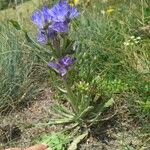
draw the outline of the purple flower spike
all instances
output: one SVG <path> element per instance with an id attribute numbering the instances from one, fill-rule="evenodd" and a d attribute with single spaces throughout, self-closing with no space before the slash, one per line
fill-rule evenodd
<path id="1" fill-rule="evenodd" d="M 79 13 L 76 7 L 72 7 L 68 4 L 66 0 L 64 1 L 59 1 L 59 3 L 54 6 L 49 12 L 52 18 L 53 25 L 52 23 L 51 27 L 52 29 L 58 32 L 68 32 L 69 28 L 69 24 L 70 20 L 78 16 L 79 14 Z"/>
<path id="2" fill-rule="evenodd" d="M 62 76 L 64 76 L 67 72 L 69 67 L 74 63 L 75 59 L 70 58 L 72 57 L 66 56 L 65 57 L 59 60 L 59 62 L 50 62 L 49 61 L 48 66 L 53 69 Z"/>
<path id="3" fill-rule="evenodd" d="M 40 10 L 35 11 L 32 16 L 32 19 L 33 23 L 37 25 L 38 29 L 37 41 L 42 44 L 46 44 L 50 41 L 48 40 L 54 40 L 57 35 L 58 32 L 68 32 L 69 30 L 69 24 L 70 20 L 78 16 L 79 14 L 79 13 L 76 7 L 71 7 L 67 2 L 67 0 L 60 0 L 58 4 L 54 5 L 55 6 L 50 9 L 46 6 L 45 6 Z"/>

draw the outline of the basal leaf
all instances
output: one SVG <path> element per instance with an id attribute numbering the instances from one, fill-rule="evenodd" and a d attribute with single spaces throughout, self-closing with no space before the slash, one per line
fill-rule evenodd
<path id="1" fill-rule="evenodd" d="M 114 101 L 112 97 L 111 99 L 106 102 L 103 107 L 106 108 L 107 108 L 113 105 L 114 103 Z"/>
<path id="2" fill-rule="evenodd" d="M 68 150 L 77 150 L 77 147 L 80 142 L 86 137 L 88 136 L 88 131 L 86 131 L 86 132 L 81 135 L 80 135 L 74 139 L 70 146 L 69 146 Z"/>
<path id="3" fill-rule="evenodd" d="M 10 19 L 9 22 L 11 22 L 11 23 L 17 30 L 21 30 L 22 29 L 20 25 L 16 20 Z"/>

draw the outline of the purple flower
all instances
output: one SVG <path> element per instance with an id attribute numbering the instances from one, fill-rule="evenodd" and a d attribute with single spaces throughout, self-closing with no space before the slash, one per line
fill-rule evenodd
<path id="1" fill-rule="evenodd" d="M 31 18 L 34 24 L 36 24 L 39 29 L 44 29 L 44 28 L 48 22 L 49 23 L 50 23 L 52 18 L 50 15 L 50 9 L 46 6 L 45 6 L 41 9 L 43 10 L 38 10 L 34 12 Z"/>
<path id="2" fill-rule="evenodd" d="M 74 59 L 69 56 L 66 56 L 62 58 L 57 62 L 49 62 L 48 65 L 50 67 L 53 69 L 62 76 L 64 76 L 67 72 L 69 68 L 75 61 L 75 59 Z"/>
<path id="3" fill-rule="evenodd" d="M 37 42 L 38 42 L 42 44 L 47 44 L 48 40 L 48 37 L 46 31 L 41 29 L 41 30 L 38 31 L 37 38 Z"/>
<path id="4" fill-rule="evenodd" d="M 42 9 L 43 17 L 44 15 L 44 22 L 46 23 L 50 23 L 52 19 L 51 15 L 50 14 L 50 8 L 49 10 L 48 6 L 44 6 Z"/>
<path id="5" fill-rule="evenodd" d="M 50 67 L 53 69 L 62 76 L 63 76 L 67 73 L 67 69 L 63 66 L 62 67 L 59 63 L 53 62 L 49 62 L 48 65 Z"/>
<path id="6" fill-rule="evenodd" d="M 61 32 L 68 32 L 69 28 L 69 24 L 66 22 L 54 22 L 51 26 L 51 27 L 54 31 Z"/>
<path id="7" fill-rule="evenodd" d="M 38 29 L 37 38 L 37 42 L 39 42 L 41 44 L 47 44 L 49 40 L 53 40 L 57 35 L 56 31 L 55 31 L 50 28 L 49 28 L 45 30 L 43 29 Z"/>
<path id="8" fill-rule="evenodd" d="M 64 21 L 72 19 L 78 16 L 79 14 L 79 13 L 76 7 L 72 7 L 66 2 L 68 1 L 60 1 L 58 4 L 54 5 L 54 7 L 50 10 L 50 14 L 52 18 L 53 21 L 56 22 L 64 22 Z"/>
<path id="9" fill-rule="evenodd" d="M 55 31 L 49 26 L 47 30 L 47 34 L 48 38 L 52 40 L 53 39 L 57 36 L 57 32 Z"/>
<path id="10" fill-rule="evenodd" d="M 41 9 L 43 10 L 38 10 L 33 13 L 32 18 L 33 23 L 37 25 L 38 29 L 37 40 L 40 44 L 46 44 L 49 42 L 47 41 L 54 38 L 55 35 L 56 37 L 56 30 L 55 32 L 52 28 L 51 29 L 49 25 L 51 22 L 51 20 L 52 16 L 51 18 L 49 11 L 50 13 L 50 9 L 46 6 L 45 6 Z"/>
<path id="11" fill-rule="evenodd" d="M 78 16 L 79 14 L 78 10 L 76 9 L 78 8 L 72 7 L 68 4 L 66 0 L 65 1 L 61 1 L 52 8 L 49 13 L 50 13 L 51 18 L 52 16 L 52 22 L 53 20 L 52 26 L 51 24 L 52 29 L 58 32 L 68 32 L 69 28 L 69 24 L 70 20 Z"/>
<path id="12" fill-rule="evenodd" d="M 70 20 L 78 16 L 79 14 L 79 13 L 77 9 L 78 8 L 72 7 L 68 4 L 66 0 L 65 1 L 61 1 L 53 7 L 50 9 L 46 6 L 43 7 L 42 10 L 38 10 L 33 13 L 32 18 L 33 23 L 37 25 L 39 29 L 44 29 L 47 24 L 49 24 L 48 26 L 53 30 L 57 31 L 58 32 L 68 32 L 69 28 L 69 24 Z M 50 24 L 51 22 L 51 26 Z"/>
<path id="13" fill-rule="evenodd" d="M 57 32 L 68 32 L 69 28 L 69 24 L 70 20 L 78 16 L 79 14 L 79 13 L 77 9 L 78 8 L 72 7 L 68 4 L 66 0 L 60 0 L 58 4 L 54 5 L 55 6 L 50 9 L 46 6 L 45 6 L 40 10 L 35 11 L 32 16 L 32 20 L 34 24 L 36 24 L 38 28 L 37 41 L 42 44 L 47 44 L 49 40 L 53 40 L 57 35 Z"/>
<path id="14" fill-rule="evenodd" d="M 43 28 L 43 15 L 41 11 L 39 10 L 37 11 L 35 11 L 32 16 L 32 20 L 34 24 L 36 24 L 39 28 Z"/>
<path id="15" fill-rule="evenodd" d="M 75 62 L 75 57 L 74 59 L 68 56 L 65 56 L 65 57 L 59 60 L 59 64 L 61 64 L 61 65 L 66 67 L 67 68 Z"/>

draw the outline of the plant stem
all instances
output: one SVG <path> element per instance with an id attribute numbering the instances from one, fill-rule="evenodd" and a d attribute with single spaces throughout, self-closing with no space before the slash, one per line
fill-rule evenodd
<path id="1" fill-rule="evenodd" d="M 77 100 L 75 96 L 72 91 L 70 86 L 67 82 L 66 76 L 63 77 L 63 82 L 67 92 L 70 102 L 74 112 L 77 113 L 78 112 L 78 108 L 76 104 L 76 100 Z"/>

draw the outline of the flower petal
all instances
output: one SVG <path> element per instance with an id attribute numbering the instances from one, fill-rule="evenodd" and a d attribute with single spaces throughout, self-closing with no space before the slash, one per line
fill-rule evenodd
<path id="1" fill-rule="evenodd" d="M 54 22 L 50 27 L 54 30 L 58 32 L 68 32 L 69 28 L 69 24 L 66 22 Z"/>
<path id="2" fill-rule="evenodd" d="M 31 19 L 32 19 L 33 23 L 37 25 L 39 28 L 43 28 L 43 15 L 42 11 L 38 10 L 34 12 Z"/>
<path id="3" fill-rule="evenodd" d="M 72 7 L 70 10 L 70 14 L 69 19 L 72 19 L 76 17 L 80 14 L 78 10 L 76 9 L 78 8 Z"/>
<path id="4" fill-rule="evenodd" d="M 59 64 L 54 62 L 49 62 L 48 65 L 50 67 L 53 69 L 62 76 L 63 76 L 67 73 L 67 69 Z"/>
<path id="5" fill-rule="evenodd" d="M 54 39 L 57 35 L 56 31 L 54 30 L 49 26 L 47 30 L 48 32 L 48 38 L 50 39 Z"/>
<path id="6" fill-rule="evenodd" d="M 67 68 L 75 62 L 75 58 L 71 58 L 70 56 L 66 56 L 64 57 L 61 59 L 60 59 L 59 63 Z"/>
<path id="7" fill-rule="evenodd" d="M 67 2 L 61 2 L 63 1 L 59 2 L 58 4 L 54 5 L 54 6 L 51 10 L 51 12 L 52 20 L 56 22 L 62 22 L 66 20 L 66 17 L 68 13 L 68 8 L 71 6 L 67 5 Z"/>
<path id="8" fill-rule="evenodd" d="M 59 69 L 59 73 L 62 77 L 63 76 L 67 73 L 67 69 L 62 67 L 60 67 Z"/>
<path id="9" fill-rule="evenodd" d="M 51 11 L 50 10 L 48 7 L 49 6 L 44 6 L 42 9 L 42 11 L 44 18 L 45 23 L 49 23 L 51 21 L 52 17 L 50 14 Z"/>
<path id="10" fill-rule="evenodd" d="M 37 41 L 41 44 L 47 44 L 48 40 L 47 35 L 45 30 L 39 30 L 37 36 Z"/>
<path id="11" fill-rule="evenodd" d="M 50 13 L 52 17 L 52 20 L 55 22 L 64 22 L 68 20 L 73 19 L 75 17 L 79 15 L 79 13 L 76 7 L 72 7 L 68 4 L 66 0 L 64 1 L 60 0 L 58 4 L 57 4 L 52 8 Z"/>

